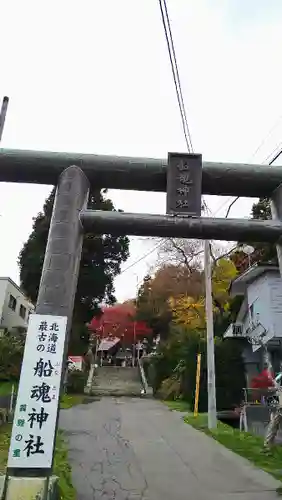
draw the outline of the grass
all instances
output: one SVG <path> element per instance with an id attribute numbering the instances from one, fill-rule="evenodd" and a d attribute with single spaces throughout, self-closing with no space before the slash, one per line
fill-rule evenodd
<path id="1" fill-rule="evenodd" d="M 60 407 L 60 409 L 68 409 L 76 405 L 80 404 L 84 401 L 85 397 L 85 395 L 68 394 L 64 394 L 61 400 Z"/>
<path id="2" fill-rule="evenodd" d="M 173 410 L 183 412 L 190 412 L 190 408 L 189 404 L 185 401 L 181 400 L 174 400 L 170 401 L 163 401 L 163 402 L 169 409 L 173 411 Z"/>
<path id="3" fill-rule="evenodd" d="M 6 381 L 8 382 L 0 382 L 0 396 L 6 396 L 11 394 L 12 387 L 14 384 L 14 389 L 17 390 L 18 383 L 16 382 L 12 383 L 14 382 Z"/>
<path id="4" fill-rule="evenodd" d="M 207 414 L 201 414 L 196 417 L 192 415 L 187 415 L 183 420 L 188 424 L 212 437 L 227 448 L 247 459 L 255 465 L 273 476 L 282 482 L 282 446 L 274 446 L 270 454 L 263 453 L 263 437 L 253 435 L 249 433 L 242 432 L 227 425 L 220 422 L 218 424 L 217 429 L 210 431 L 207 425 Z M 277 492 L 281 493 L 281 488 L 278 488 Z"/>
<path id="5" fill-rule="evenodd" d="M 10 442 L 11 424 L 7 424 L 0 427 L 0 473 L 5 473 L 6 466 L 8 453 L 9 446 Z"/>
<path id="6" fill-rule="evenodd" d="M 63 500 L 76 500 L 77 498 L 76 492 L 72 484 L 71 473 L 71 469 L 68 461 L 68 457 L 67 448 L 63 438 L 63 434 L 60 430 L 57 435 L 55 456 L 54 463 L 54 474 L 59 477 L 59 482 L 60 498 Z"/>
<path id="7" fill-rule="evenodd" d="M 75 490 L 72 485 L 71 476 L 71 469 L 68 462 L 67 449 L 63 438 L 63 434 L 60 430 L 57 435 L 54 465 L 53 473 L 59 477 L 59 481 L 60 499 L 67 500 L 76 500 L 77 498 Z M 7 424 L 7 425 L 0 427 L 0 473 L 5 473 L 9 447 L 11 430 L 11 424 Z"/>

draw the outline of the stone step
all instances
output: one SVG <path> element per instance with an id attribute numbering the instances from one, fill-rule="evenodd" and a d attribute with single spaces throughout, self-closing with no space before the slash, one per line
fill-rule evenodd
<path id="1" fill-rule="evenodd" d="M 142 385 L 138 368 L 134 367 L 125 367 L 106 366 L 102 367 L 99 367 L 93 381 L 91 394 L 102 396 L 102 395 L 123 396 L 140 396 L 143 388 Z"/>

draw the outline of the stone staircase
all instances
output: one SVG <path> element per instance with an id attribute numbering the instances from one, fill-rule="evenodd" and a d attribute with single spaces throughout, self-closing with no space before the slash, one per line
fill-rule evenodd
<path id="1" fill-rule="evenodd" d="M 94 376 L 91 393 L 95 396 L 117 396 L 140 397 L 143 387 L 141 379 L 140 372 L 138 367 L 126 367 L 106 366 L 98 368 Z"/>

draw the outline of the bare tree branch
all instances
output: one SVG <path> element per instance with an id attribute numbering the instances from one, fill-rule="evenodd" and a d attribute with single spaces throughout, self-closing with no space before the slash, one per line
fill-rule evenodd
<path id="1" fill-rule="evenodd" d="M 163 265 L 164 261 L 172 264 L 178 266 L 184 265 L 190 271 L 200 269 L 202 266 L 202 264 L 198 257 L 202 254 L 203 248 L 203 243 L 199 240 L 190 240 L 183 238 L 184 239 L 177 238 L 179 239 L 168 238 L 164 243 L 160 249 L 159 254 L 160 261 L 160 265 Z"/>
<path id="2" fill-rule="evenodd" d="M 172 245 L 182 256 L 185 264 L 189 271 L 192 272 L 192 268 L 191 268 L 190 264 L 193 259 L 193 256 L 188 262 L 188 260 L 187 256 L 185 252 L 181 246 L 177 245 L 174 239 L 170 239 L 170 241 Z"/>
<path id="3" fill-rule="evenodd" d="M 216 262 L 221 259 L 229 256 L 234 250 L 238 249 L 238 245 L 235 246 L 230 249 L 225 253 L 220 255 L 220 256 L 215 259 L 215 263 Z"/>

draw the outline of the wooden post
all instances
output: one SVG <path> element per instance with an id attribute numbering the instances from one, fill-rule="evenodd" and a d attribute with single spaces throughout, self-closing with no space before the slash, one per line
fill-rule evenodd
<path id="1" fill-rule="evenodd" d="M 194 417 L 198 416 L 199 395 L 200 389 L 200 382 L 201 364 L 201 355 L 200 352 L 197 356 L 197 361 L 196 380 L 195 396 L 194 411 Z"/>

